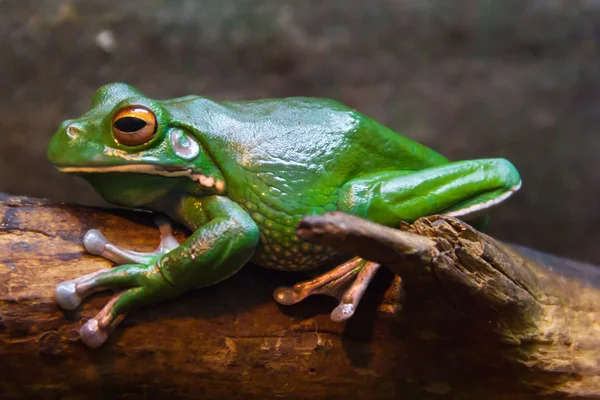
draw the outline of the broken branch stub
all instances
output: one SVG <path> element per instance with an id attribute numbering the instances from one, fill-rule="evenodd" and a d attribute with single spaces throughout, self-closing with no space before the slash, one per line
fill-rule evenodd
<path id="1" fill-rule="evenodd" d="M 397 230 L 339 212 L 304 218 L 299 235 L 305 240 L 330 246 L 335 249 L 382 263 L 401 277 L 406 293 L 402 311 L 404 318 L 410 319 L 416 331 L 427 332 L 468 343 L 480 350 L 470 356 L 506 361 L 526 368 L 521 373 L 524 381 L 535 388 L 563 384 L 565 392 L 600 396 L 600 268 L 591 265 L 549 255 L 518 246 L 505 244 L 476 230 L 464 222 L 455 218 L 436 215 L 422 218 L 411 224 L 404 222 Z"/>

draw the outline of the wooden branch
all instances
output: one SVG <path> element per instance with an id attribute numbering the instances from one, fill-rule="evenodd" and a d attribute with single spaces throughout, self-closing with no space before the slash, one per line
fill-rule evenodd
<path id="1" fill-rule="evenodd" d="M 332 213 L 327 215 L 307 217 L 298 229 L 301 239 L 334 247 L 382 263 L 403 278 L 406 293 L 403 313 L 405 318 L 411 318 L 413 329 L 463 341 L 479 347 L 470 356 L 478 359 L 503 360 L 514 366 L 525 367 L 519 379 L 532 386 L 576 394 L 600 395 L 600 267 L 563 259 L 518 246 L 503 244 L 454 218 L 437 216 L 423 218 L 412 224 L 403 224 L 400 230 L 388 228 L 346 214 Z"/>
<path id="2" fill-rule="evenodd" d="M 389 267 L 378 275 L 351 320 L 345 324 L 331 322 L 328 315 L 336 303 L 332 299 L 316 296 L 294 306 L 278 306 L 270 297 L 275 287 L 307 278 L 248 266 L 223 283 L 129 315 L 103 347 L 90 350 L 78 341 L 76 329 L 103 306 L 110 294 L 99 294 L 72 313 L 60 310 L 52 300 L 55 284 L 111 265 L 106 260 L 86 254 L 80 242 L 88 229 L 97 228 L 117 244 L 144 251 L 153 250 L 160 238 L 148 213 L 97 209 L 4 195 L 0 197 L 0 250 L 0 392 L 3 398 L 129 398 L 148 397 L 254 399 L 284 398 L 293 399 L 391 399 L 458 398 L 471 399 L 600 397 L 600 268 L 549 256 L 527 249 L 505 245 L 452 218 L 428 217 L 394 230 L 340 213 L 306 218 L 298 231 L 305 240 L 317 242 L 380 262 Z M 396 285 L 400 281 L 390 270 L 402 275 L 402 290 Z M 176 229 L 176 237 L 183 238 L 188 232 Z"/>

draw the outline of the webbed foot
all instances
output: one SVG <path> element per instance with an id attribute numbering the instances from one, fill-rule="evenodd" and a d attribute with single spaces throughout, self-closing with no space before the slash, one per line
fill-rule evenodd
<path id="1" fill-rule="evenodd" d="M 124 265 L 111 269 L 106 269 L 69 281 L 63 282 L 57 285 L 55 292 L 56 301 L 63 308 L 70 310 L 77 308 L 85 298 L 95 292 L 110 289 L 118 291 L 96 316 L 85 323 L 80 330 L 80 337 L 85 344 L 91 347 L 97 347 L 104 343 L 112 331 L 124 318 L 126 314 L 134 308 L 159 302 L 178 294 L 177 290 L 167 281 L 161 273 L 155 259 L 147 265 L 139 264 Z"/>
<path id="2" fill-rule="evenodd" d="M 337 267 L 311 280 L 299 283 L 291 287 L 279 287 L 274 292 L 274 297 L 277 302 L 284 305 L 290 305 L 298 303 L 310 295 L 319 294 L 324 294 L 337 298 L 340 302 L 338 306 L 331 312 L 330 317 L 333 321 L 338 322 L 344 321 L 350 318 L 354 313 L 369 284 L 379 268 L 380 264 L 370 262 L 358 257 L 356 257 Z"/>
<path id="3" fill-rule="evenodd" d="M 110 334 L 132 309 L 145 305 L 159 302 L 177 294 L 177 290 L 166 280 L 160 271 L 157 263 L 160 257 L 178 246 L 178 242 L 172 235 L 171 225 L 165 218 L 155 218 L 161 234 L 161 242 L 156 251 L 149 253 L 143 253 L 122 249 L 111 243 L 98 230 L 91 230 L 86 233 L 84 240 L 84 246 L 92 254 L 103 257 L 118 264 L 127 264 L 111 269 L 103 269 L 72 280 L 59 283 L 55 289 L 55 298 L 59 306 L 67 310 L 75 310 L 85 298 L 96 292 L 111 289 L 117 292 L 99 313 L 83 325 L 79 331 L 81 340 L 90 347 L 99 347 L 106 341 Z"/>

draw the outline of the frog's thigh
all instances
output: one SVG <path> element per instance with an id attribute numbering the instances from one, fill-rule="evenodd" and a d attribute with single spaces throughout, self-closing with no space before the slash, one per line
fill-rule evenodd
<path id="1" fill-rule="evenodd" d="M 395 225 L 402 221 L 413 221 L 422 216 L 441 213 L 462 218 L 472 218 L 504 200 L 520 188 L 521 182 L 518 172 L 510 162 L 504 159 L 483 159 L 455 162 L 418 171 L 385 171 L 366 175 L 348 182 L 343 186 L 338 199 L 338 210 L 357 215 L 385 225 Z"/>

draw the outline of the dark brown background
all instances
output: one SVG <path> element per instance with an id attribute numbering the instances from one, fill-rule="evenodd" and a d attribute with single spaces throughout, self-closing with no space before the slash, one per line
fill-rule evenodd
<path id="1" fill-rule="evenodd" d="M 521 192 L 493 214 L 490 232 L 500 238 L 557 254 L 600 263 L 600 181 L 598 169 L 600 115 L 599 70 L 600 1 L 552 0 L 511 1 L 373 0 L 295 1 L 291 0 L 127 1 L 4 0 L 0 2 L 0 142 L 0 191 L 92 204 L 103 204 L 85 183 L 58 174 L 46 160 L 45 151 L 48 140 L 61 120 L 86 112 L 92 92 L 109 81 L 122 81 L 135 85 L 148 95 L 159 99 L 195 93 L 219 99 L 245 99 L 302 95 L 334 98 L 363 111 L 387 125 L 433 147 L 455 160 L 499 156 L 508 158 L 520 169 L 525 184 Z"/>

